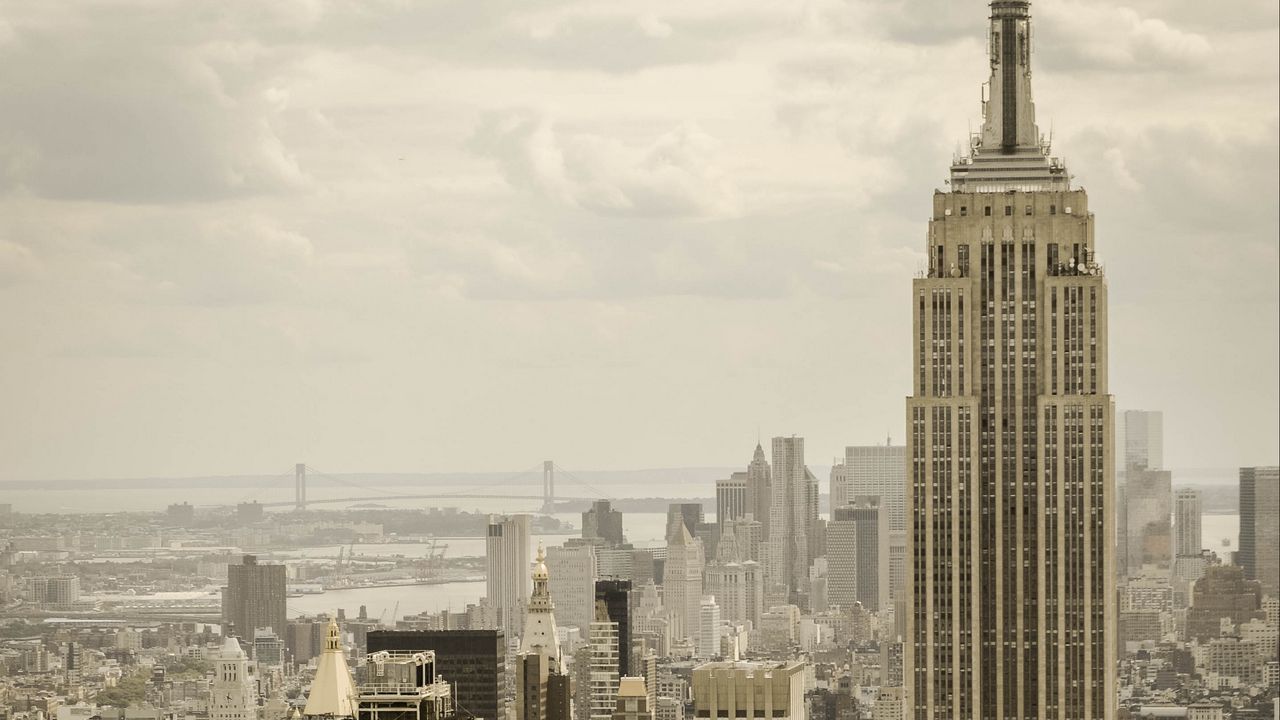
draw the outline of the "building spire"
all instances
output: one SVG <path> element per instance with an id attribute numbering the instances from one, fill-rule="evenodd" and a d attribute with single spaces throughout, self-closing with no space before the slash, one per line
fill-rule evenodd
<path id="1" fill-rule="evenodd" d="M 984 104 L 984 121 L 981 139 L 981 148 L 1010 154 L 1021 148 L 1038 149 L 1040 143 L 1031 93 L 1031 31 L 1030 2 L 1026 0 L 994 0 L 990 6 L 989 48 L 991 71 L 989 83 L 989 95 Z"/>
<path id="2" fill-rule="evenodd" d="M 1032 30 L 1029 0 L 991 0 L 988 36 L 990 76 L 985 86 L 982 100 L 983 122 L 981 131 L 971 136 L 968 156 L 961 157 L 952 165 L 950 184 L 954 192 L 987 192 L 1065 190 L 1069 188 L 1069 174 L 1058 160 L 1049 157 L 1050 145 L 1039 136 L 1031 87 Z"/>

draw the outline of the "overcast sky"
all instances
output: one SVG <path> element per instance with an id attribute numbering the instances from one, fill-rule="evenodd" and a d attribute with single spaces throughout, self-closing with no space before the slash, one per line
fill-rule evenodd
<path id="1" fill-rule="evenodd" d="M 518 470 L 550 457 L 569 470 L 746 464 L 759 433 L 805 435 L 810 463 L 825 464 L 847 444 L 902 440 L 909 375 L 909 282 L 923 262 L 927 215 L 957 145 L 979 121 L 979 85 L 986 80 L 986 3 L 969 0 L 300 0 L 226 2 L 0 0 L 0 480 L 282 472 L 300 460 L 328 471 Z M 1183 468 L 1275 463 L 1278 455 L 1278 29 L 1276 0 L 1131 0 L 1036 1 L 1035 91 L 1040 125 L 1090 198 L 1110 287 L 1111 388 L 1119 407 L 1165 410 L 1167 466 Z"/>

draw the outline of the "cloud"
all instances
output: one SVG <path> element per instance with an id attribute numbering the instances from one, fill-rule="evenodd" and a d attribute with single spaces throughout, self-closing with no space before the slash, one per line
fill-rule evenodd
<path id="1" fill-rule="evenodd" d="M 1157 17 L 1145 17 L 1132 8 L 1092 2 L 1050 3 L 1040 13 L 1043 19 L 1037 21 L 1039 43 L 1037 58 L 1048 68 L 1055 70 L 1081 70 L 1183 72 L 1198 70 L 1210 58 L 1213 48 L 1208 38 L 1201 34 L 1180 29 Z"/>
<path id="2" fill-rule="evenodd" d="M 650 218 L 667 217 L 730 217 L 738 212 L 737 190 L 727 175 L 715 162 L 716 141 L 693 124 L 683 124 L 647 143 L 628 144 L 607 136 L 560 128 L 545 115 L 528 111 L 496 113 L 485 119 L 471 141 L 474 150 L 497 160 L 511 185 L 540 193 L 554 201 L 599 214 Z"/>
<path id="3" fill-rule="evenodd" d="M 149 34 L 134 13 L 86 12 L 53 28 L 36 24 L 17 29 L 17 39 L 0 52 L 0 63 L 25 70 L 0 77 L 0 96 L 5 98 L 6 112 L 0 115 L 0 187 L 23 188 L 39 196 L 62 199 L 141 203 L 199 201 L 290 190 L 305 182 L 305 174 L 274 128 L 275 120 L 287 105 L 287 95 L 272 84 L 283 57 L 251 42 L 228 42 L 209 39 L 186 45 Z M 147 23 L 181 22 L 156 8 Z"/>

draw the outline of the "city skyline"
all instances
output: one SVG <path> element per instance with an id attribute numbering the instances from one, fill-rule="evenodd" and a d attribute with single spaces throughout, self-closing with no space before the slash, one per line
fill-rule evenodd
<path id="1" fill-rule="evenodd" d="M 0 391 L 11 400 L 0 422 L 0 480 L 255 473 L 303 458 L 337 471 L 521 468 L 534 458 L 575 456 L 574 467 L 693 466 L 731 462 L 760 425 L 805 435 L 815 458 L 892 433 L 909 383 L 903 279 L 920 269 L 918 187 L 942 187 L 941 167 L 977 120 L 972 74 L 984 66 L 980 5 L 942 4 L 908 16 L 893 4 L 814 3 L 803 9 L 763 1 L 693 9 L 668 1 L 588 12 L 575 3 L 461 13 L 472 34 L 458 39 L 432 10 L 374 5 L 361 18 L 322 4 L 289 4 L 201 18 L 184 8 L 155 9 L 154 23 L 98 5 L 11 12 L 0 27 L 0 55 L 20 72 L 0 82 L 0 98 L 18 111 L 0 121 L 0 300 L 10 309 L 0 327 Z M 1168 468 L 1264 465 L 1277 457 L 1276 161 L 1276 8 L 1258 1 L 1223 15 L 1194 2 L 1069 5 L 1038 2 L 1037 79 L 1060 148 L 1108 220 L 1102 259 L 1113 282 L 1112 388 L 1119 407 L 1164 410 Z M 615 48 L 586 42 L 597 33 L 617 34 Z M 1234 372 L 1217 372 L 1228 349 Z M 78 142 L 112 150 L 86 155 Z"/>

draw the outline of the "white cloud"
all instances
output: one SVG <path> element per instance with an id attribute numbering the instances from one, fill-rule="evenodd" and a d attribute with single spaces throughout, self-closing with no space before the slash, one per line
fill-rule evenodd
<path id="1" fill-rule="evenodd" d="M 643 145 L 625 143 L 603 135 L 563 129 L 543 114 L 517 110 L 488 117 L 473 138 L 473 148 L 498 160 L 511 184 L 539 192 L 556 201 L 596 213 L 640 217 L 726 217 L 738 213 L 737 192 L 726 172 L 716 164 L 717 141 L 693 124 L 683 124 Z"/>

